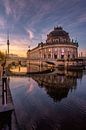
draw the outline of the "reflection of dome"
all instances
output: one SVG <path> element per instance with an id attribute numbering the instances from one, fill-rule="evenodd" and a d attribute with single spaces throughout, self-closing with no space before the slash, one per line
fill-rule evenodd
<path id="1" fill-rule="evenodd" d="M 47 36 L 47 40 L 46 41 L 47 43 L 56 42 L 69 42 L 70 40 L 69 34 L 65 31 L 64 31 L 62 27 L 57 27 L 59 26 L 55 27 L 54 26 L 54 30 L 50 32 Z"/>
<path id="2" fill-rule="evenodd" d="M 48 89 L 49 85 L 46 90 L 47 90 L 47 94 L 52 98 L 53 98 L 53 99 L 55 102 L 60 101 L 64 98 L 66 98 L 68 94 L 70 88 L 65 88 L 67 87 L 61 88 L 62 87 L 57 88 L 59 87 L 55 88 L 51 88 L 53 89 L 49 88 Z"/>
<path id="3" fill-rule="evenodd" d="M 80 72 L 69 71 L 68 70 L 66 74 L 65 71 L 58 71 L 58 73 L 53 73 L 48 75 L 44 74 L 46 75 L 39 75 L 41 76 L 37 75 L 35 77 L 35 75 L 31 77 L 38 83 L 39 88 L 40 87 L 45 88 L 46 93 L 53 99 L 53 101 L 57 102 L 62 100 L 62 99 L 67 97 L 70 90 L 71 90 L 71 91 L 76 89 L 77 83 L 77 79 L 81 77 L 80 76 L 84 73 Z"/>

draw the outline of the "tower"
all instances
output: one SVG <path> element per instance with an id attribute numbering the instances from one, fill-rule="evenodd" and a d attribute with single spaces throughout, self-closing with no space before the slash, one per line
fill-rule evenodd
<path id="1" fill-rule="evenodd" d="M 9 44 L 10 46 L 9 39 L 9 32 L 7 35 L 7 53 L 9 56 Z"/>

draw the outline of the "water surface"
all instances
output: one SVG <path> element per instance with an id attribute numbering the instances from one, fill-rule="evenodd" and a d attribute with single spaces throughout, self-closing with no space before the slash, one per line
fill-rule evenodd
<path id="1" fill-rule="evenodd" d="M 62 74 L 58 74 L 53 72 L 54 73 L 43 75 L 34 75 L 30 77 L 10 77 L 10 86 L 11 90 L 17 118 L 19 125 L 21 130 L 85 130 L 86 128 L 86 72 L 67 72 Z"/>

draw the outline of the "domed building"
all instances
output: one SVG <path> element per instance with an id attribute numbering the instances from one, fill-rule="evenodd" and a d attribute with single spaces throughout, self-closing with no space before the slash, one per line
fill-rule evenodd
<path id="1" fill-rule="evenodd" d="M 47 36 L 46 42 L 44 44 L 43 42 L 39 43 L 37 47 L 33 48 L 32 50 L 28 50 L 27 54 L 28 60 L 34 60 L 47 61 L 54 62 L 66 60 L 73 60 L 78 57 L 78 45 L 77 41 L 72 40 L 74 39 L 71 40 L 68 32 L 64 31 L 62 27 L 60 26 L 61 27 L 56 26 L 58 27 L 54 27 L 54 30 L 50 32 Z"/>

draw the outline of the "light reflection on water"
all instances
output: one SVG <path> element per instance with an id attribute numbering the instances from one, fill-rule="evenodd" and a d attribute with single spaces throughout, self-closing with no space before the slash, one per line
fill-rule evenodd
<path id="1" fill-rule="evenodd" d="M 28 72 L 26 73 L 33 72 L 39 72 L 47 70 L 52 68 L 52 65 L 44 66 L 40 65 L 36 65 L 33 64 L 29 65 L 27 67 L 18 65 L 19 66 L 12 66 L 10 70 L 11 71 L 15 73 L 25 73 Z"/>
<path id="2" fill-rule="evenodd" d="M 10 70 L 15 73 L 26 73 L 27 72 L 27 68 L 25 67 L 17 66 L 13 66 Z"/>
<path id="3" fill-rule="evenodd" d="M 11 77 L 10 80 L 10 86 L 13 98 L 16 113 L 18 122 L 20 126 L 21 130 L 85 130 L 86 128 L 86 86 L 85 88 L 86 81 L 86 77 L 85 73 L 81 72 L 69 72 L 62 74 L 58 75 L 57 73 L 42 75 L 34 75 L 31 77 L 26 77 L 28 78 L 22 77 Z"/>

